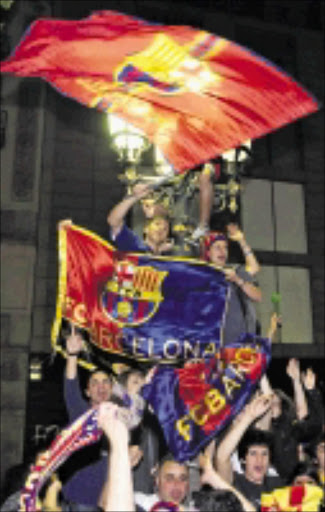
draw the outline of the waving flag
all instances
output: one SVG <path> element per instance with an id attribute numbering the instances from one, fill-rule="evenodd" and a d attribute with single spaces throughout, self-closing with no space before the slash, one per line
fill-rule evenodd
<path id="1" fill-rule="evenodd" d="M 14 52 L 1 66 L 1 71 L 23 76 L 41 77 L 63 93 L 87 106 L 118 115 L 142 130 L 151 142 L 157 145 L 171 165 L 178 171 L 189 169 L 242 144 L 245 140 L 257 138 L 318 109 L 318 104 L 315 98 L 289 76 L 270 62 L 241 46 L 205 31 L 185 26 L 168 26 L 149 22 L 113 11 L 102 11 L 77 21 L 41 19 L 33 23 Z"/>
<path id="2" fill-rule="evenodd" d="M 304 485 L 287 487 L 274 490 L 271 494 L 262 494 L 261 499 L 261 512 L 314 512 L 321 509 L 321 504 L 324 498 L 324 491 L 321 487 L 314 485 L 306 484 Z"/>
<path id="3" fill-rule="evenodd" d="M 158 367 L 151 383 L 144 387 L 142 392 L 143 396 L 153 408 L 163 430 L 165 438 L 170 450 L 178 461 L 184 461 L 195 457 L 203 447 L 223 429 L 227 426 L 243 407 L 256 387 L 270 360 L 271 354 L 270 340 L 246 334 L 237 342 L 222 349 L 213 357 L 205 361 L 191 364 L 180 369 L 169 367 Z"/>
<path id="4" fill-rule="evenodd" d="M 61 224 L 59 232 L 59 249 L 60 269 L 56 319 L 52 331 L 52 341 L 55 349 L 63 353 L 65 349 L 57 340 L 63 317 L 89 332 L 90 341 L 102 351 L 128 356 L 135 359 L 159 362 L 170 362 L 214 355 L 220 346 L 224 312 L 228 287 L 224 274 L 212 266 L 196 260 L 174 259 L 143 254 L 122 253 L 93 233 L 76 226 Z"/>

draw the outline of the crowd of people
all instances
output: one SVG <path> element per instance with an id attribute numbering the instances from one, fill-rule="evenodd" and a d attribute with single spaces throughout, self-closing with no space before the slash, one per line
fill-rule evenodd
<path id="1" fill-rule="evenodd" d="M 310 368 L 303 372 L 297 359 L 289 359 L 285 372 L 292 383 L 292 397 L 287 396 L 281 389 L 274 389 L 266 373 L 260 380 L 258 388 L 229 426 L 205 447 L 194 460 L 180 462 L 171 454 L 163 441 L 158 422 L 152 421 L 153 414 L 141 394 L 141 389 L 152 378 L 155 368 L 151 368 L 146 374 L 138 367 L 121 367 L 116 376 L 99 369 L 91 372 L 85 391 L 81 387 L 78 374 L 78 358 L 85 342 L 81 331 L 72 325 L 66 340 L 67 359 L 64 380 L 64 399 L 70 423 L 92 407 L 98 408 L 98 423 L 104 434 L 100 441 L 91 446 L 92 456 L 68 478 L 61 477 L 59 470 L 47 484 L 40 497 L 42 510 L 70 512 L 119 511 L 244 511 L 273 510 L 264 508 L 262 495 L 270 495 L 274 490 L 300 487 L 305 495 L 314 494 L 318 509 L 322 507 L 322 490 L 325 478 L 325 453 L 323 399 L 314 370 Z M 229 285 L 229 294 L 224 325 L 224 346 L 238 340 L 243 333 L 256 333 L 256 317 L 254 303 L 262 300 L 262 294 L 257 281 L 259 265 L 242 232 L 236 224 L 229 224 L 223 232 L 209 232 L 204 221 L 200 219 L 200 257 L 224 272 Z M 160 205 L 144 201 L 151 193 L 150 186 L 139 184 L 108 215 L 111 242 L 121 251 L 146 252 L 156 255 L 172 255 L 173 251 L 168 214 Z M 143 240 L 126 226 L 125 219 L 129 211 L 139 201 L 143 201 L 143 211 L 147 218 Z M 1 512 L 18 510 L 19 492 L 26 476 L 27 467 L 11 478 L 15 481 L 1 508 Z M 243 255 L 244 265 L 229 265 L 228 240 L 238 242 Z M 274 313 L 267 336 L 272 340 L 281 319 Z M 202 178 L 205 188 L 207 180 Z"/>

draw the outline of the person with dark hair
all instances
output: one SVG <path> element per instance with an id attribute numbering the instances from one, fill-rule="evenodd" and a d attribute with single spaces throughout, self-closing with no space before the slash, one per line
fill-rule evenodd
<path id="1" fill-rule="evenodd" d="M 321 431 L 322 420 L 321 419 L 322 403 L 320 395 L 315 385 L 315 375 L 310 368 L 306 373 L 301 372 L 299 360 L 293 358 L 288 361 L 286 372 L 292 382 L 294 394 L 293 400 L 289 397 L 281 390 L 273 390 L 266 376 L 261 380 L 263 392 L 273 394 L 270 411 L 269 422 L 265 427 L 273 434 L 274 440 L 274 455 L 273 460 L 274 466 L 278 473 L 284 480 L 289 481 L 292 473 L 299 460 L 299 443 L 309 443 L 318 436 Z"/>
<path id="2" fill-rule="evenodd" d="M 271 397 L 266 395 L 259 395 L 253 399 L 239 415 L 236 419 L 230 430 L 222 440 L 216 452 L 216 466 L 218 471 L 225 480 L 230 483 L 258 508 L 260 504 L 261 493 L 270 492 L 274 489 L 283 485 L 282 480 L 276 476 L 270 476 L 267 474 L 271 462 L 272 448 L 272 438 L 269 433 L 255 429 L 248 430 L 251 425 L 259 418 L 264 415 L 271 405 Z M 238 446 L 240 460 L 244 470 L 243 475 L 232 470 L 231 457 Z"/>
<path id="3" fill-rule="evenodd" d="M 67 336 L 66 343 L 67 358 L 64 382 L 64 399 L 70 423 L 74 421 L 91 407 L 96 406 L 111 399 L 113 385 L 112 376 L 103 371 L 95 370 L 90 374 L 85 392 L 88 401 L 82 396 L 78 375 L 78 357 L 84 346 L 83 336 L 75 326 L 71 324 L 71 333 Z M 81 466 L 68 478 L 63 487 L 63 494 L 72 512 L 94 511 L 99 509 L 97 505 L 107 474 L 107 449 L 100 441 L 85 449 L 76 459 Z"/>
<path id="4" fill-rule="evenodd" d="M 270 463 L 272 459 L 273 442 L 273 438 L 272 434 L 266 431 L 261 430 L 254 428 L 249 428 L 245 433 L 238 445 L 238 455 L 240 460 L 244 461 L 251 446 L 262 446 L 268 448 L 269 458 Z"/>
<path id="5" fill-rule="evenodd" d="M 223 334 L 223 339 L 225 345 L 235 342 L 245 333 L 256 334 L 256 314 L 253 302 L 260 302 L 262 297 L 260 288 L 254 280 L 254 276 L 258 270 L 258 264 L 251 250 L 248 246 L 243 249 L 245 257 L 246 269 L 241 266 L 228 266 L 228 238 L 233 239 L 240 239 L 241 233 L 236 225 L 231 224 L 228 228 L 228 236 L 221 232 L 210 232 L 204 238 L 203 243 L 202 258 L 223 271 L 230 284 L 229 289 Z M 254 263 L 249 259 L 252 258 Z"/>
<path id="6" fill-rule="evenodd" d="M 199 510 L 203 512 L 223 512 L 227 511 L 236 512 L 243 512 L 244 509 L 239 499 L 232 492 L 227 490 L 209 489 L 193 492 L 193 499 L 195 507 Z"/>
<path id="7" fill-rule="evenodd" d="M 307 462 L 299 462 L 294 469 L 287 486 L 277 489 L 272 493 L 264 493 L 261 500 L 262 510 L 287 510 L 312 511 L 319 512 L 323 510 L 324 502 L 324 492 L 323 487 L 320 483 L 318 477 L 317 468 L 313 463 Z"/>
<path id="8" fill-rule="evenodd" d="M 98 406 L 102 403 L 113 400 L 113 379 L 111 375 L 101 370 L 95 370 L 90 374 L 85 393 L 90 401 L 85 400 L 82 395 L 78 378 L 78 356 L 83 347 L 84 341 L 81 333 L 72 325 L 70 334 L 66 340 L 67 360 L 64 384 L 64 392 L 65 402 L 70 422 L 74 421 L 90 407 Z M 106 478 L 108 448 L 100 441 L 87 449 L 87 456 L 86 465 L 80 468 L 68 479 L 63 488 L 64 497 L 70 504 L 71 511 L 75 512 L 84 511 L 94 512 L 97 508 L 98 501 Z M 138 447 L 130 446 L 129 451 L 133 464 L 139 463 L 142 453 Z M 126 405 L 122 399 L 122 405 Z"/>
<path id="9" fill-rule="evenodd" d="M 192 492 L 192 498 L 191 503 L 197 509 L 203 512 L 208 511 L 231 511 L 256 512 L 256 509 L 252 503 L 245 498 L 243 494 L 230 484 L 225 481 L 218 472 L 214 469 L 212 460 L 215 449 L 215 441 L 212 441 L 199 456 L 199 463 L 201 471 L 200 481 L 202 486 L 200 490 Z"/>
<path id="10" fill-rule="evenodd" d="M 311 442 L 306 446 L 306 450 L 308 454 L 312 459 L 312 460 L 315 465 L 317 472 L 319 481 L 321 485 L 325 486 L 325 433 L 323 430 L 318 436 Z"/>
<path id="11" fill-rule="evenodd" d="M 317 468 L 314 464 L 307 462 L 299 462 L 296 466 L 291 476 L 291 485 L 303 485 L 305 484 L 320 485 Z"/>
<path id="12" fill-rule="evenodd" d="M 113 384 L 111 400 L 115 400 L 115 396 L 121 400 L 121 404 L 128 409 L 128 425 L 130 429 L 136 428 L 142 420 L 146 404 L 140 393 L 141 389 L 145 383 L 145 375 L 140 369 L 132 368 L 120 373 L 116 378 Z"/>

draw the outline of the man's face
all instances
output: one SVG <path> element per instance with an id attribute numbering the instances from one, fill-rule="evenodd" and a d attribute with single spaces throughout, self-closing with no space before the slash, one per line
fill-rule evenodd
<path id="1" fill-rule="evenodd" d="M 104 372 L 98 371 L 93 374 L 90 378 L 87 385 L 86 394 L 89 398 L 91 405 L 94 406 L 99 404 L 110 399 L 112 392 L 112 384 L 111 380 L 108 375 Z"/>
<path id="2" fill-rule="evenodd" d="M 152 220 L 146 229 L 146 235 L 147 241 L 158 245 L 165 242 L 167 240 L 169 232 L 169 222 L 162 218 L 157 218 Z"/>
<path id="3" fill-rule="evenodd" d="M 268 446 L 258 445 L 253 445 L 249 447 L 249 448 L 245 458 L 245 475 L 248 480 L 257 484 L 261 484 L 265 477 L 269 467 L 270 461 L 270 454 Z"/>
<path id="4" fill-rule="evenodd" d="M 210 247 L 208 254 L 209 261 L 214 264 L 221 267 L 225 265 L 227 261 L 228 257 L 228 244 L 226 240 L 216 240 Z"/>
<path id="5" fill-rule="evenodd" d="M 189 480 L 188 470 L 185 465 L 170 461 L 166 461 L 160 469 L 156 479 L 156 483 L 157 485 L 159 498 L 161 501 L 174 502 L 178 504 L 183 502 L 188 492 Z"/>

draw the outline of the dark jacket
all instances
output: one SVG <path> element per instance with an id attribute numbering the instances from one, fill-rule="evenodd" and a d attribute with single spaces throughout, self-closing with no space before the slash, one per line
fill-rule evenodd
<path id="1" fill-rule="evenodd" d="M 289 482 L 294 469 L 298 461 L 298 445 L 301 443 L 308 443 L 318 435 L 322 428 L 322 402 L 321 395 L 317 389 L 305 392 L 308 404 L 308 414 L 303 420 L 298 420 L 287 414 L 283 414 L 278 418 L 272 421 L 272 431 L 274 435 L 273 458 L 273 463 L 280 476 L 285 480 Z"/>

